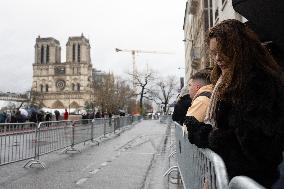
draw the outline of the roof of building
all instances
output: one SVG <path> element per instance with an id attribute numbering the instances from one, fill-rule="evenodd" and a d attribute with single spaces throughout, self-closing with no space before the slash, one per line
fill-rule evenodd
<path id="1" fill-rule="evenodd" d="M 82 40 L 88 43 L 89 43 L 89 41 L 83 34 L 82 32 L 81 36 L 73 36 L 69 37 L 68 41 L 81 41 Z"/>
<path id="2" fill-rule="evenodd" d="M 60 42 L 56 39 L 52 37 L 48 37 L 42 38 L 39 36 L 36 38 L 36 42 L 53 42 L 59 45 L 60 45 Z"/>

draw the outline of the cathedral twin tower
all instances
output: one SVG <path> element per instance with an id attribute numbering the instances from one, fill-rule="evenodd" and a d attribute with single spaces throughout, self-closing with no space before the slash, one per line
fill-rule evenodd
<path id="1" fill-rule="evenodd" d="M 89 40 L 82 35 L 81 36 L 69 37 L 66 47 L 66 62 L 61 62 L 61 49 L 59 41 L 53 38 L 43 38 L 39 37 L 36 39 L 35 50 L 35 61 L 33 65 L 33 81 L 32 90 L 37 100 L 42 106 L 55 109 L 74 108 L 80 108 L 84 107 L 85 103 L 92 101 L 93 92 L 92 89 L 92 67 L 90 55 L 90 47 Z"/>

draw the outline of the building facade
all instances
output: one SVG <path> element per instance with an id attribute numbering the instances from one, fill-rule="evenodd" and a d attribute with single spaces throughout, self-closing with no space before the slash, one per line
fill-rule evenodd
<path id="1" fill-rule="evenodd" d="M 209 57 L 208 48 L 206 45 L 206 39 L 207 33 L 210 28 L 224 20 L 229 19 L 236 19 L 244 22 L 247 20 L 234 11 L 232 4 L 232 0 L 188 0 L 186 3 L 184 19 L 184 23 L 183 27 L 185 39 L 184 38 L 185 46 L 185 84 L 188 85 L 190 77 L 199 70 L 209 66 L 212 64 Z"/>
<path id="2" fill-rule="evenodd" d="M 209 28 L 213 26 L 213 19 L 212 0 L 188 0 L 186 4 L 185 14 L 184 19 L 184 25 L 183 27 L 185 39 L 184 38 L 185 48 L 185 84 L 188 84 L 190 76 L 197 72 L 197 70 L 207 67 L 211 63 L 209 63 L 205 45 L 206 35 Z"/>
<path id="3" fill-rule="evenodd" d="M 66 62 L 61 62 L 61 49 L 59 41 L 53 38 L 43 38 L 39 37 L 36 39 L 35 50 L 35 61 L 33 65 L 33 76 L 32 93 L 41 105 L 48 108 L 60 109 L 69 108 L 76 109 L 84 107 L 85 103 L 93 100 L 92 79 L 92 65 L 90 55 L 90 47 L 89 40 L 82 35 L 81 36 L 69 37 L 66 47 Z"/>

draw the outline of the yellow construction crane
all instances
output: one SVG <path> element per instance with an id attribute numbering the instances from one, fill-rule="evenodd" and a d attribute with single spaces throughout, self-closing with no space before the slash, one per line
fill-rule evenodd
<path id="1" fill-rule="evenodd" d="M 115 51 L 118 52 L 130 52 L 132 54 L 133 68 L 133 77 L 136 71 L 136 60 L 135 58 L 136 54 L 141 53 L 145 53 L 160 54 L 173 54 L 170 52 L 154 51 L 137 50 L 132 50 L 122 49 L 115 48 Z"/>

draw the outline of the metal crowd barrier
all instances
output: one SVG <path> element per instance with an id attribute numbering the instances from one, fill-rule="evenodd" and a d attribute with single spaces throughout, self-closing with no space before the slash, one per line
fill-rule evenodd
<path id="1" fill-rule="evenodd" d="M 229 189 L 264 189 L 266 188 L 262 186 L 250 178 L 245 176 L 237 176 L 233 178 L 232 179 L 229 184 Z"/>
<path id="2" fill-rule="evenodd" d="M 41 156 L 61 149 L 65 149 L 64 152 L 73 151 L 80 151 L 74 148 L 74 145 L 88 141 L 95 141 L 96 138 L 103 137 L 109 133 L 115 133 L 115 131 L 133 123 L 133 122 L 138 120 L 138 118 L 130 116 L 122 117 L 108 119 L 101 118 L 97 119 L 84 119 L 76 121 L 57 121 L 41 122 L 37 125 L 36 123 L 12 123 L 0 124 L 0 165 L 3 165 L 19 161 L 30 159 L 25 165 L 24 167 L 29 166 L 29 167 L 36 164 L 44 168 L 45 167 L 44 163 L 39 160 Z"/>
<path id="3" fill-rule="evenodd" d="M 172 120 L 172 115 L 160 115 L 160 123 L 169 124 L 171 124 Z"/>
<path id="4" fill-rule="evenodd" d="M 190 143 L 188 139 L 187 133 L 184 132 L 181 125 L 174 121 L 175 125 L 175 132 L 176 150 L 172 152 L 170 156 L 176 154 L 177 160 L 177 165 L 170 168 L 164 175 L 167 175 L 173 171 L 178 171 L 181 177 L 183 185 L 185 189 L 250 189 L 264 189 L 264 187 L 260 185 L 253 180 L 247 177 L 243 176 L 238 176 L 233 178 L 229 183 L 228 179 L 225 165 L 221 157 L 217 154 L 211 150 L 207 149 L 202 149 Z"/>
<path id="5" fill-rule="evenodd" d="M 36 138 L 35 129 L 38 125 L 34 123 L 2 123 L 4 124 L 0 124 L 0 165 L 4 165 L 6 164 L 15 162 L 32 158 L 34 157 L 35 140 Z"/>
<path id="6" fill-rule="evenodd" d="M 179 124 L 175 122 L 176 149 L 177 158 L 178 166 L 183 183 L 185 189 L 191 188 L 196 189 L 200 189 L 207 185 L 211 189 L 224 189 L 228 187 L 228 179 L 225 166 L 221 158 L 217 154 L 210 150 L 206 149 L 200 149 L 190 143 L 188 139 L 187 134 L 183 132 L 182 128 Z"/>
<path id="7" fill-rule="evenodd" d="M 144 118 L 141 116 L 132 116 L 132 122 L 138 122 L 142 120 Z"/>

